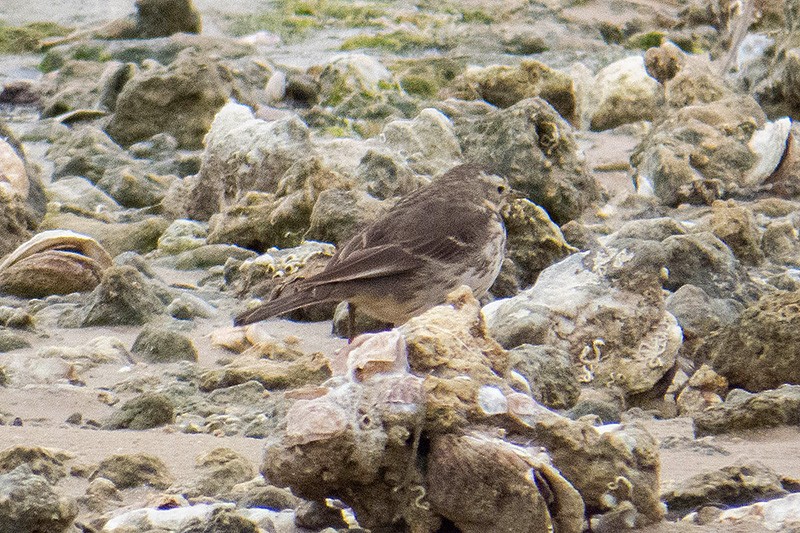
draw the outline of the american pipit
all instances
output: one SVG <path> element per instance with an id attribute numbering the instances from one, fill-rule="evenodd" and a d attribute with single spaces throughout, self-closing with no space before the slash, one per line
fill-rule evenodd
<path id="1" fill-rule="evenodd" d="M 466 164 L 455 167 L 431 183 L 404 197 L 383 216 L 357 233 L 338 250 L 320 273 L 296 282 L 294 293 L 279 296 L 235 317 L 236 325 L 248 324 L 313 304 L 332 301 L 348 301 L 351 319 L 355 307 L 384 322 L 400 324 L 445 300 L 446 295 L 460 285 L 469 285 L 477 297 L 485 293 L 497 277 L 503 260 L 506 234 L 501 212 L 505 208 L 511 189 L 503 178 L 490 174 L 478 165 Z"/>

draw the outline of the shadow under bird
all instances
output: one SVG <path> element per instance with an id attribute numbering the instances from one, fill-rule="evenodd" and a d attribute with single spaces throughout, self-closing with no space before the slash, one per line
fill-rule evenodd
<path id="1" fill-rule="evenodd" d="M 502 213 L 513 193 L 505 179 L 490 173 L 478 165 L 465 164 L 453 168 L 437 179 L 404 197 L 383 216 L 365 227 L 339 248 L 320 273 L 294 283 L 292 292 L 261 304 L 236 316 L 235 325 L 245 325 L 318 303 L 347 300 L 351 324 L 356 307 L 380 321 L 397 325 L 443 302 L 449 292 L 462 285 L 468 285 L 478 298 L 488 290 L 498 276 L 504 256 L 506 236 Z"/>

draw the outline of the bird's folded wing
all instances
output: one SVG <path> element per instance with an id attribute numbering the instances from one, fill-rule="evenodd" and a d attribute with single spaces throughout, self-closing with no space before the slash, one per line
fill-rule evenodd
<path id="1" fill-rule="evenodd" d="M 416 268 L 420 265 L 420 258 L 415 256 L 402 246 L 389 244 L 359 250 L 355 250 L 331 264 L 322 272 L 304 281 L 302 285 L 309 287 L 324 284 L 388 276 L 404 273 Z"/>

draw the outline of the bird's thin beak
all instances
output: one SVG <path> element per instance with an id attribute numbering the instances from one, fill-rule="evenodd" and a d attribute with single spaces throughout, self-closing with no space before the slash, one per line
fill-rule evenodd
<path id="1" fill-rule="evenodd" d="M 509 198 L 513 199 L 514 200 L 526 199 L 527 195 L 521 191 L 515 189 L 511 189 L 509 193 Z"/>

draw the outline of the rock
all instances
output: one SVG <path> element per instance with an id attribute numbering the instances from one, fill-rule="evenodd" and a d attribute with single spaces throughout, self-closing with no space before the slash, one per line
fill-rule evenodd
<path id="1" fill-rule="evenodd" d="M 201 168 L 196 182 L 192 187 L 188 211 L 189 217 L 198 220 L 205 220 L 225 206 L 235 204 L 247 191 L 275 192 L 282 176 L 295 163 L 315 154 L 307 126 L 295 115 L 269 123 L 255 118 L 252 112 L 244 106 L 228 102 L 216 115 L 206 138 Z"/>
<path id="2" fill-rule="evenodd" d="M 173 480 L 168 471 L 166 464 L 157 457 L 145 454 L 128 454 L 126 455 L 113 455 L 108 457 L 100 462 L 95 472 L 90 476 L 90 480 L 105 478 L 113 482 L 118 489 L 126 489 L 144 485 L 163 490 L 170 486 Z"/>
<path id="3" fill-rule="evenodd" d="M 169 222 L 159 217 L 149 217 L 137 222 L 126 222 L 108 223 L 67 213 L 62 214 L 48 215 L 43 222 L 40 229 L 44 230 L 55 229 L 63 229 L 81 233 L 91 237 L 98 241 L 108 252 L 113 257 L 127 251 L 132 251 L 143 254 L 155 249 L 157 245 L 157 240 L 168 226 Z"/>
<path id="4" fill-rule="evenodd" d="M 137 9 L 136 22 L 136 33 L 138 38 L 146 39 L 171 35 L 177 33 L 200 33 L 201 25 L 200 13 L 192 4 L 192 0 L 137 0 L 135 4 Z"/>
<path id="5" fill-rule="evenodd" d="M 655 439 L 637 426 L 611 426 L 599 429 L 561 417 L 539 405 L 526 394 L 515 392 L 510 384 L 520 380 L 511 373 L 509 355 L 488 334 L 479 305 L 465 286 L 449 294 L 447 303 L 410 320 L 399 329 L 358 337 L 333 358 L 334 379 L 295 401 L 286 414 L 286 424 L 268 442 L 261 472 L 274 483 L 290 486 L 293 492 L 314 502 L 336 497 L 352 508 L 361 526 L 372 528 L 402 527 L 411 530 L 431 531 L 440 528 L 444 518 L 463 531 L 493 530 L 504 531 L 547 531 L 549 524 L 561 531 L 581 531 L 583 522 L 583 498 L 589 512 L 608 513 L 623 505 L 631 509 L 633 523 L 640 525 L 661 519 L 663 511 L 658 500 L 658 460 Z M 536 444 L 530 449 L 502 440 L 495 428 L 483 433 L 469 428 L 474 426 L 502 428 Z M 544 486 L 560 505 L 546 506 Z"/>
<path id="6" fill-rule="evenodd" d="M 99 211 L 116 211 L 120 209 L 120 205 L 110 196 L 95 186 L 85 178 L 79 177 L 61 179 L 50 184 L 47 188 L 47 194 L 50 200 L 59 204 L 64 208 L 74 211 L 86 213 L 95 213 Z"/>
<path id="7" fill-rule="evenodd" d="M 146 393 L 124 403 L 109 419 L 106 425 L 107 429 L 123 429 L 144 430 L 169 424 L 174 421 L 174 406 L 171 400 L 163 394 L 153 393 Z"/>
<path id="8" fill-rule="evenodd" d="M 188 361 L 197 362 L 198 358 L 197 350 L 189 337 L 167 328 L 151 325 L 147 325 L 138 335 L 131 349 L 133 353 L 138 355 L 147 363 L 170 363 L 180 361 Z"/>
<path id="9" fill-rule="evenodd" d="M 4 329 L 0 329 L 0 353 L 4 353 L 23 348 L 28 348 L 32 346 L 24 337 L 14 332 Z"/>
<path id="10" fill-rule="evenodd" d="M 745 207 L 732 200 L 726 202 L 716 201 L 712 204 L 711 225 L 711 231 L 729 247 L 739 261 L 749 265 L 757 265 L 765 258 L 761 248 L 761 237 L 753 213 Z"/>
<path id="11" fill-rule="evenodd" d="M 192 320 L 196 318 L 211 318 L 217 314 L 217 309 L 200 298 L 188 293 L 182 293 L 169 304 L 166 310 L 167 314 L 179 320 Z"/>
<path id="12" fill-rule="evenodd" d="M 37 357 L 46 358 L 58 357 L 69 363 L 76 370 L 81 371 L 105 364 L 129 364 L 133 362 L 128 352 L 121 341 L 113 337 L 101 336 L 92 339 L 85 344 L 76 346 L 52 346 L 38 349 L 36 353 Z"/>
<path id="13" fill-rule="evenodd" d="M 339 174 L 325 167 L 320 159 L 316 158 L 299 160 L 287 169 L 277 185 L 275 194 L 251 192 L 247 194 L 236 204 L 225 209 L 218 215 L 213 216 L 209 224 L 210 230 L 207 242 L 214 243 L 227 242 L 254 249 L 263 250 L 273 246 L 281 248 L 296 246 L 301 243 L 309 227 L 313 207 L 321 191 L 328 189 L 346 189 L 352 187 L 351 182 Z"/>
<path id="14" fill-rule="evenodd" d="M 27 465 L 33 474 L 44 477 L 48 483 L 54 485 L 68 474 L 63 462 L 71 457 L 62 450 L 17 445 L 3 450 L 0 454 L 0 473 L 5 474 L 13 471 L 21 465 Z"/>
<path id="15" fill-rule="evenodd" d="M 234 405 L 253 404 L 257 403 L 265 397 L 266 390 L 262 384 L 257 381 L 248 381 L 244 383 L 214 390 L 208 396 L 209 401 L 225 405 L 228 404 Z"/>
<path id="16" fill-rule="evenodd" d="M 13 80 L 4 83 L 0 92 L 0 103 L 15 105 L 37 105 L 40 101 L 40 91 L 38 86 L 30 80 Z"/>
<path id="17" fill-rule="evenodd" d="M 308 232 L 306 238 L 327 242 L 342 244 L 363 227 L 383 215 L 390 207 L 387 203 L 377 200 L 364 191 L 331 189 L 321 192 L 310 215 Z"/>
<path id="18" fill-rule="evenodd" d="M 157 205 L 164 197 L 171 184 L 178 177 L 170 175 L 164 176 L 151 173 L 139 172 L 132 172 L 127 169 L 122 169 L 114 172 L 106 172 L 103 178 L 97 182 L 97 186 L 116 200 L 122 206 L 132 208 L 143 208 Z"/>
<path id="19" fill-rule="evenodd" d="M 557 225 L 553 223 L 545 210 L 526 199 L 513 201 L 504 218 L 507 233 L 505 261 L 501 273 L 502 279 L 489 290 L 492 294 L 499 297 L 513 296 L 519 290 L 531 286 L 535 281 L 542 270 L 577 250 L 565 241 L 564 237 Z M 499 284 L 504 283 L 505 289 Z"/>
<path id="20" fill-rule="evenodd" d="M 201 518 L 195 518 L 181 528 L 178 533 L 259 533 L 264 530 L 255 522 L 244 517 L 239 514 L 234 510 L 225 508 L 218 508 L 213 510 L 209 516 Z M 268 522 L 271 527 L 272 522 Z"/>
<path id="21" fill-rule="evenodd" d="M 667 290 L 676 291 L 683 285 L 690 284 L 703 289 L 711 298 L 723 298 L 733 295 L 746 296 L 746 287 L 742 286 L 749 279 L 729 248 L 720 240 L 710 232 L 699 232 L 694 234 L 670 236 L 661 242 L 664 251 L 667 255 L 666 267 L 668 271 L 668 277 L 664 285 Z"/>
<path id="22" fill-rule="evenodd" d="M 324 105 L 337 105 L 350 94 L 365 94 L 374 97 L 380 90 L 382 84 L 393 83 L 392 75 L 378 59 L 362 54 L 348 54 L 334 57 L 332 61 L 326 65 L 319 78 Z"/>
<path id="23" fill-rule="evenodd" d="M 492 302 L 483 308 L 491 335 L 508 349 L 525 343 L 551 346 L 570 352 L 572 366 L 580 382 L 597 386 L 618 388 L 629 401 L 644 393 L 664 394 L 666 384 L 661 381 L 670 379 L 681 343 L 681 332 L 674 317 L 665 310 L 661 286 L 661 270 L 664 259 L 660 244 L 643 241 L 637 248 L 609 249 L 596 252 L 575 254 L 542 271 L 533 287 L 512 298 Z"/>
<path id="24" fill-rule="evenodd" d="M 194 249 L 206 244 L 206 237 L 208 233 L 208 226 L 206 223 L 190 220 L 174 220 L 158 239 L 158 251 L 168 254 L 178 254 L 182 252 Z"/>
<path id="25" fill-rule="evenodd" d="M 0 292 L 27 298 L 42 297 L 57 294 L 91 291 L 99 284 L 104 273 L 112 264 L 111 256 L 99 243 L 90 237 L 69 231 L 54 230 L 41 232 L 18 247 L 0 263 Z"/>
<path id="26" fill-rule="evenodd" d="M 53 139 L 52 145 L 48 148 L 47 155 L 53 162 L 54 166 L 53 175 L 54 179 L 64 178 L 83 177 L 94 184 L 100 181 L 107 172 L 117 172 L 143 169 L 128 154 L 103 131 L 91 125 L 83 125 L 67 131 Z"/>
<path id="27" fill-rule="evenodd" d="M 0 222 L 2 229 L 0 233 L 0 257 L 8 253 L 30 236 L 30 231 L 37 227 L 44 212 L 45 200 L 41 182 L 33 168 L 27 164 L 22 147 L 4 123 L 0 122 Z"/>
<path id="28" fill-rule="evenodd" d="M 182 252 L 174 258 L 158 261 L 179 270 L 186 270 L 207 269 L 214 266 L 226 264 L 230 260 L 242 261 L 256 257 L 257 253 L 251 250 L 234 245 L 222 244 L 207 244 Z"/>
<path id="29" fill-rule="evenodd" d="M 694 430 L 696 437 L 744 430 L 800 424 L 800 416 L 798 416 L 800 405 L 800 385 L 782 385 L 776 389 L 769 390 L 754 394 L 738 389 L 731 390 L 724 403 L 712 405 L 703 411 L 693 415 Z"/>
<path id="30" fill-rule="evenodd" d="M 537 458 L 529 451 L 498 439 L 476 434 L 468 434 L 463 436 L 445 435 L 437 438 L 432 442 L 428 470 L 428 496 L 433 507 L 462 531 L 476 532 L 488 530 L 500 532 L 547 532 L 551 527 L 560 531 L 578 532 L 582 530 L 584 507 L 580 495 L 553 467 Z M 540 484 L 547 486 L 559 503 L 557 509 L 547 507 L 547 495 L 542 493 Z"/>
<path id="31" fill-rule="evenodd" d="M 217 112 L 226 102 L 230 94 L 230 73 L 218 63 L 193 50 L 188 50 L 180 54 L 167 68 L 156 64 L 140 72 L 125 84 L 116 101 L 115 111 L 105 130 L 119 144 L 126 146 L 163 132 L 169 133 L 185 148 L 199 148 Z"/>
<path id="32" fill-rule="evenodd" d="M 126 533 L 132 531 L 173 531 L 179 533 L 255 533 L 275 531 L 275 527 L 272 522 L 270 513 L 252 513 L 254 520 L 249 519 L 235 512 L 232 504 L 218 503 L 200 503 L 192 506 L 167 509 L 157 509 L 149 508 L 137 509 L 120 514 L 107 521 L 103 527 L 104 533 Z"/>
<path id="33" fill-rule="evenodd" d="M 228 493 L 234 485 L 245 482 L 253 478 L 256 472 L 252 464 L 244 457 L 229 448 L 216 448 L 196 458 L 195 463 L 200 473 L 197 479 L 193 481 L 187 494 L 191 496 L 220 496 Z"/>
<path id="34" fill-rule="evenodd" d="M 659 242 L 669 237 L 676 235 L 684 235 L 688 233 L 684 225 L 670 217 L 658 217 L 624 222 L 617 231 L 608 236 L 604 243 L 609 245 L 624 246 L 626 239 L 650 240 Z"/>
<path id="35" fill-rule="evenodd" d="M 295 511 L 295 523 L 298 527 L 316 530 L 321 530 L 327 528 L 348 528 L 348 524 L 343 518 L 341 509 L 335 509 L 329 506 L 324 502 L 312 501 L 314 502 L 301 502 L 297 507 Z"/>
<path id="36" fill-rule="evenodd" d="M 800 384 L 800 372 L 797 367 L 800 356 L 800 340 L 798 336 L 800 300 L 800 292 L 777 291 L 765 295 L 754 304 L 744 310 L 738 320 L 718 333 L 710 343 L 709 363 L 716 371 L 728 379 L 732 387 L 740 387 L 753 392 L 776 388 L 785 383 Z"/>
<path id="37" fill-rule="evenodd" d="M 676 319 L 683 332 L 683 342 L 678 356 L 689 362 L 691 366 L 696 368 L 706 360 L 710 346 L 705 340 L 712 338 L 722 329 L 731 325 L 736 321 L 742 310 L 741 304 L 729 298 L 711 298 L 703 289 L 691 284 L 684 284 L 666 299 L 666 308 Z"/>
<path id="38" fill-rule="evenodd" d="M 237 504 L 240 508 L 264 508 L 276 510 L 290 509 L 294 509 L 300 504 L 301 500 L 292 494 L 291 491 L 266 484 L 260 477 L 255 480 L 234 485 L 228 495 L 235 500 Z"/>
<path id="39" fill-rule="evenodd" d="M 592 82 L 591 89 L 586 94 L 582 114 L 582 124 L 595 132 L 614 128 L 624 124 L 646 120 L 652 121 L 657 114 L 659 86 L 646 72 L 643 57 L 636 55 L 614 62 L 599 71 Z"/>
<path id="40" fill-rule="evenodd" d="M 646 72 L 659 83 L 664 84 L 674 78 L 683 66 L 686 60 L 686 54 L 677 46 L 671 42 L 667 41 L 659 46 L 650 48 L 645 52 L 644 61 Z"/>
<path id="41" fill-rule="evenodd" d="M 448 169 L 459 163 L 461 158 L 461 149 L 452 124 L 450 120 L 438 110 L 430 108 L 425 108 L 412 120 L 395 120 L 388 123 L 384 128 L 382 132 L 383 141 L 402 154 L 412 170 L 417 173 L 431 175 L 438 173 L 443 169 Z"/>
<path id="42" fill-rule="evenodd" d="M 719 505 L 727 507 L 737 507 L 758 501 L 775 499 L 787 494 L 781 483 L 781 477 L 763 464 L 741 462 L 713 471 L 697 474 L 682 482 L 677 486 L 665 492 L 662 497 L 673 516 L 682 516 L 705 505 Z"/>
<path id="43" fill-rule="evenodd" d="M 137 270 L 129 266 L 113 266 L 105 271 L 103 278 L 100 284 L 91 295 L 91 300 L 81 312 L 79 323 L 82 327 L 105 325 L 142 325 L 155 316 L 164 313 L 164 306 L 148 283 Z"/>
<path id="44" fill-rule="evenodd" d="M 45 74 L 40 85 L 41 89 L 42 118 L 54 117 L 70 111 L 81 109 L 94 109 L 99 100 L 100 94 L 100 87 L 99 82 L 107 66 L 97 61 L 80 60 L 76 59 L 72 60 L 62 59 L 57 71 Z"/>
<path id="45" fill-rule="evenodd" d="M 45 478 L 34 474 L 27 465 L 22 465 L 10 472 L 0 475 L 0 533 L 16 533 L 21 531 L 34 532 L 49 532 L 58 533 L 67 532 L 78 513 L 78 506 L 74 499 L 59 496 Z"/>
<path id="46" fill-rule="evenodd" d="M 505 176 L 514 188 L 524 193 L 532 202 L 543 207 L 557 224 L 562 224 L 579 216 L 582 211 L 600 198 L 600 191 L 593 179 L 587 174 L 579 155 L 571 127 L 545 102 L 538 97 L 521 101 L 508 108 L 477 116 L 451 116 L 461 143 L 465 160 L 479 161 L 493 171 Z"/>
<path id="47" fill-rule="evenodd" d="M 635 169 L 634 181 L 640 194 L 653 195 L 666 205 L 675 206 L 681 203 L 709 204 L 720 198 L 730 196 L 746 198 L 752 195 L 771 174 L 759 169 L 759 162 L 765 149 L 752 144 L 758 131 L 767 125 L 763 112 L 750 96 L 730 96 L 709 103 L 687 106 L 669 112 L 665 118 L 655 126 L 632 154 L 631 161 Z"/>
<path id="48" fill-rule="evenodd" d="M 252 352 L 245 352 L 221 369 L 209 370 L 201 374 L 199 388 L 203 391 L 211 391 L 252 381 L 256 381 L 263 385 L 267 390 L 276 390 L 301 387 L 301 386 L 321 383 L 331 375 L 327 359 L 320 353 L 305 354 L 292 361 L 273 361 L 260 358 Z"/>
<path id="49" fill-rule="evenodd" d="M 721 524 L 725 527 L 743 525 L 744 528 L 750 528 L 754 525 L 759 525 L 770 531 L 792 530 L 800 519 L 800 494 L 791 494 L 785 497 L 765 502 L 760 502 L 748 506 L 723 510 L 713 523 Z"/>
<path id="50" fill-rule="evenodd" d="M 575 405 L 580 393 L 579 384 L 572 369 L 569 354 L 552 346 L 535 346 L 528 344 L 522 344 L 509 351 L 511 368 L 522 376 L 528 382 L 533 398 L 541 404 L 553 409 L 568 409 Z"/>
<path id="51" fill-rule="evenodd" d="M 87 487 L 85 495 L 79 498 L 79 503 L 84 506 L 93 511 L 101 513 L 117 507 L 123 500 L 123 496 L 114 483 L 110 480 L 103 477 L 98 477 L 91 481 Z"/>
<path id="52" fill-rule="evenodd" d="M 235 275 L 227 282 L 234 284 L 237 290 L 242 292 L 249 291 L 258 296 L 269 296 L 276 295 L 294 281 L 308 276 L 321 270 L 336 250 L 333 245 L 312 241 L 305 241 L 300 246 L 282 249 L 270 248 L 263 254 L 253 259 L 247 259 L 238 266 Z"/>
<path id="53" fill-rule="evenodd" d="M 464 100 L 482 99 L 491 104 L 500 108 L 507 108 L 524 99 L 538 97 L 548 102 L 568 122 L 576 124 L 578 118 L 576 114 L 578 106 L 573 81 L 569 75 L 551 68 L 540 62 L 532 60 L 524 60 L 517 66 L 494 65 L 480 68 L 471 68 L 459 76 L 444 90 L 440 96 L 456 98 Z"/>

